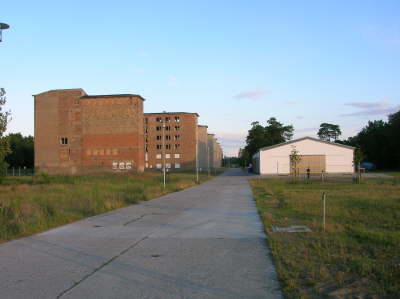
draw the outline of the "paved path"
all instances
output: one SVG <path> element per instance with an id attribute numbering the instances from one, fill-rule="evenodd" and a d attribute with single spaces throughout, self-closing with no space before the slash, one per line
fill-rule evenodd
<path id="1" fill-rule="evenodd" d="M 0 245 L 0 298 L 211 298 L 280 298 L 281 294 L 274 269 L 265 242 L 265 238 L 248 183 L 240 170 L 232 170 L 204 184 L 143 203 L 96 216 L 33 236 L 5 243 Z"/>

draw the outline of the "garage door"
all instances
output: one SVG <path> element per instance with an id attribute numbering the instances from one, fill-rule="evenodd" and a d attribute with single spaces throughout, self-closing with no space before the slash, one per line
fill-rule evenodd
<path id="1" fill-rule="evenodd" d="M 326 172 L 326 170 L 325 155 L 300 155 L 301 159 L 297 167 L 299 173 L 306 173 L 308 168 L 309 168 L 311 173 L 321 173 L 322 171 Z"/>

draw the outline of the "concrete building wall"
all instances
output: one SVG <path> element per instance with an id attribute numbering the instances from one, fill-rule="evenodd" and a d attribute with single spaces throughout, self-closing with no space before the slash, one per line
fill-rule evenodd
<path id="1" fill-rule="evenodd" d="M 295 141 L 268 149 L 261 149 L 259 153 L 259 169 L 261 174 L 290 174 L 290 155 L 294 146 L 298 152 L 298 155 L 324 155 L 325 157 L 326 173 L 353 173 L 354 171 L 353 159 L 354 155 L 354 149 L 352 148 L 334 144 L 319 141 L 312 138 L 302 138 L 297 141 Z"/>
<path id="2" fill-rule="evenodd" d="M 208 143 L 207 132 L 208 127 L 207 126 L 199 125 L 198 128 L 198 155 L 199 169 L 200 171 L 204 171 L 208 170 L 208 151 L 207 147 Z"/>
<path id="3" fill-rule="evenodd" d="M 213 166 L 214 168 L 218 168 L 221 167 L 222 159 L 221 154 L 222 156 L 222 153 L 221 148 L 219 143 L 218 143 L 216 138 L 214 138 L 213 143 L 214 153 L 213 162 Z"/>
<path id="4" fill-rule="evenodd" d="M 214 166 L 215 149 L 214 146 L 214 134 L 207 134 L 208 144 L 207 143 L 208 149 L 208 160 L 210 168 L 213 168 Z"/>
<path id="5" fill-rule="evenodd" d="M 163 164 L 163 137 L 164 135 L 165 145 L 166 167 L 171 169 L 194 169 L 196 166 L 197 142 L 198 138 L 198 113 L 171 112 L 163 113 L 145 113 L 144 127 L 145 133 L 145 166 L 149 169 L 161 169 Z M 165 129 L 163 134 L 163 122 L 165 122 Z"/>
<path id="6" fill-rule="evenodd" d="M 44 171 L 51 174 L 63 173 L 68 174 L 81 174 L 111 171 L 143 171 L 144 165 L 143 138 L 143 98 L 136 95 L 109 95 L 89 96 L 81 89 L 72 89 L 70 90 L 55 90 L 42 93 L 34 96 L 35 104 L 35 168 L 39 171 Z"/>

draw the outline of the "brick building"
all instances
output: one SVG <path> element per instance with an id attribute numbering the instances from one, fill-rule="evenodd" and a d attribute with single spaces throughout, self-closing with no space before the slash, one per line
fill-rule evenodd
<path id="1" fill-rule="evenodd" d="M 214 161 L 215 153 L 214 155 L 215 149 L 215 141 L 214 134 L 207 134 L 208 158 L 209 167 L 212 168 L 214 167 Z"/>
<path id="2" fill-rule="evenodd" d="M 87 95 L 83 89 L 62 89 L 60 90 L 52 90 L 34 95 L 35 109 L 35 167 L 38 171 L 42 171 L 52 174 L 83 174 L 110 171 L 137 171 L 141 173 L 144 169 L 143 100 L 142 96 L 131 94 L 107 95 Z"/>
<path id="3" fill-rule="evenodd" d="M 215 143 L 214 144 L 214 165 L 212 165 L 216 168 L 218 168 L 222 166 L 223 153 L 222 150 L 221 146 L 219 142 L 217 142 L 217 139 L 214 139 Z"/>
<path id="4" fill-rule="evenodd" d="M 198 113 L 174 112 L 163 112 L 161 113 L 144 113 L 144 120 L 145 156 L 145 167 L 148 169 L 162 169 L 164 161 L 163 153 L 165 149 L 165 163 L 167 169 L 192 169 L 196 168 L 197 145 L 198 131 Z"/>
<path id="5" fill-rule="evenodd" d="M 208 139 L 207 134 L 208 126 L 202 125 L 198 125 L 198 160 L 199 164 L 198 166 L 200 171 L 207 171 L 209 166 L 208 161 Z"/>

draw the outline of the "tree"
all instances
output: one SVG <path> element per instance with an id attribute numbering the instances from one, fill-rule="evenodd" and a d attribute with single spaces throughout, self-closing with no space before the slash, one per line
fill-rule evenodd
<path id="1" fill-rule="evenodd" d="M 264 128 L 259 122 L 255 122 L 251 123 L 251 128 L 248 132 L 246 139 L 246 146 L 243 154 L 251 160 L 252 156 L 262 147 L 270 146 L 287 141 L 291 139 L 293 135 L 293 130 L 294 130 L 292 125 L 284 125 L 276 120 L 276 118 L 272 117 L 267 121 L 267 124 Z"/>
<path id="2" fill-rule="evenodd" d="M 291 146 L 290 161 L 291 172 L 292 176 L 294 182 L 295 181 L 297 180 L 298 170 L 298 166 L 301 161 L 301 156 L 295 145 L 293 145 Z"/>
<path id="3" fill-rule="evenodd" d="M 339 125 L 332 124 L 326 123 L 321 123 L 320 126 L 319 130 L 317 134 L 321 140 L 330 141 L 331 141 L 332 138 L 332 141 L 338 140 L 339 136 L 341 135 L 341 131 Z"/>
<path id="4" fill-rule="evenodd" d="M 3 136 L 7 128 L 7 125 L 10 119 L 10 112 L 8 111 L 3 111 L 3 106 L 5 105 L 6 101 L 5 90 L 2 88 L 0 88 L 0 175 L 3 175 L 5 170 L 8 166 L 8 165 L 5 161 L 6 154 L 7 155 L 10 151 L 9 145 L 8 143 L 8 139 Z"/>
<path id="5" fill-rule="evenodd" d="M 5 158 L 5 160 L 9 165 L 11 167 L 21 167 L 34 168 L 34 141 L 32 136 L 24 136 L 20 133 L 12 133 L 7 136 L 8 141 L 11 151 Z"/>

